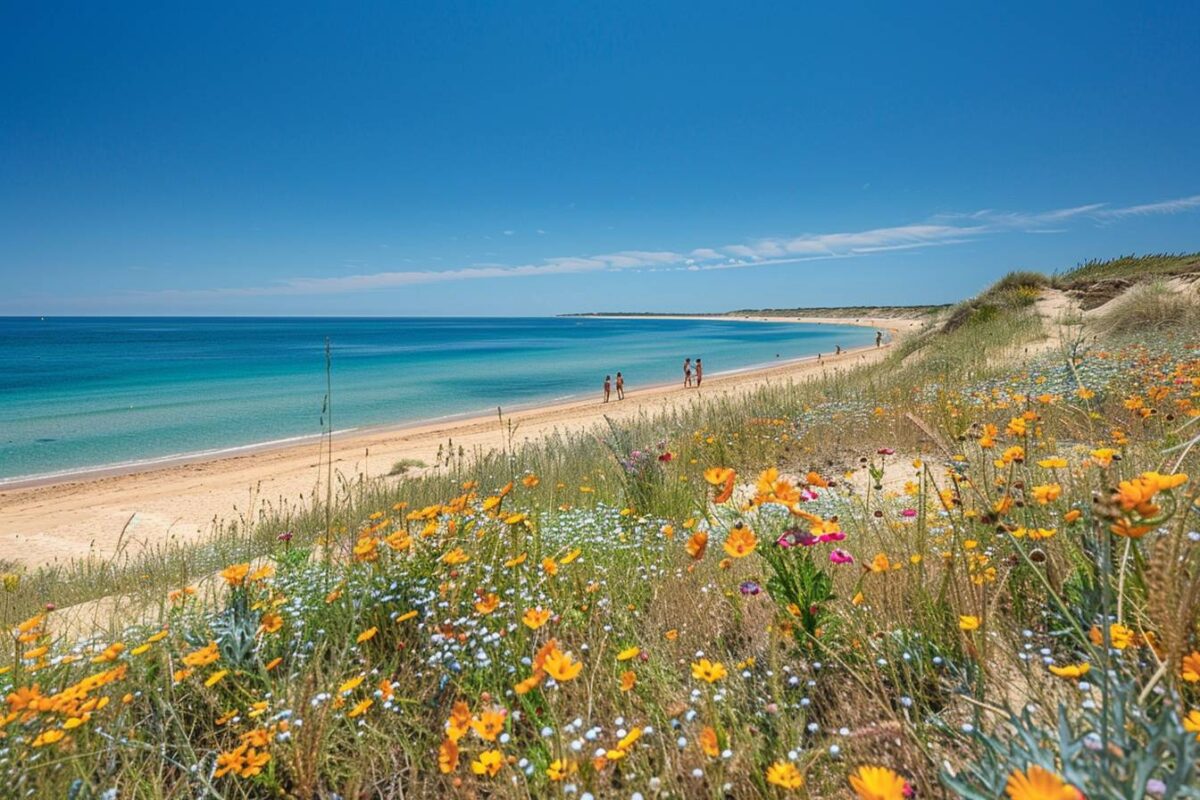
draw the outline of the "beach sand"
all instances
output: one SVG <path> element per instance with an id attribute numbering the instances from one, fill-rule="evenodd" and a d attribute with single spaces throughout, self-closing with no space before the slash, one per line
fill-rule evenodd
<path id="1" fill-rule="evenodd" d="M 268 508 L 308 506 L 325 471 L 320 468 L 319 443 L 314 442 L 117 473 L 0 491 L 0 560 L 35 566 L 91 556 L 110 557 L 121 545 L 133 551 L 157 541 L 194 539 L 208 534 L 222 520 L 252 519 Z M 888 351 L 887 343 L 882 348 L 868 347 L 817 360 L 807 359 L 722 374 L 718 371 L 706 374 L 702 389 L 684 389 L 677 385 L 627 389 L 625 401 L 603 404 L 598 381 L 596 397 L 504 413 L 505 422 L 518 425 L 517 440 L 536 439 L 551 432 L 587 429 L 608 416 L 615 420 L 654 413 L 721 394 L 750 391 L 764 384 L 800 380 L 875 361 Z M 395 462 L 406 457 L 434 464 L 439 447 L 451 439 L 468 452 L 500 447 L 506 435 L 495 413 L 485 416 L 350 433 L 333 439 L 334 469 L 348 478 L 385 476 Z M 761 318 L 771 322 L 788 321 L 862 325 L 888 331 L 894 339 L 921 328 L 923 322 L 909 319 Z"/>

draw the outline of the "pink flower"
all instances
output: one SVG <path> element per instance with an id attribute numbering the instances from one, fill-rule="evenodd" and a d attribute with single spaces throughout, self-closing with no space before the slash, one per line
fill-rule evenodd
<path id="1" fill-rule="evenodd" d="M 832 563 L 839 564 L 854 563 L 854 557 L 841 548 L 835 548 L 830 553 L 829 558 Z"/>
<path id="2" fill-rule="evenodd" d="M 818 539 L 820 542 L 825 543 L 833 541 L 840 541 L 845 539 L 845 533 L 839 530 L 819 535 Z"/>
<path id="3" fill-rule="evenodd" d="M 895 450 L 891 448 L 881 448 L 877 450 L 877 454 L 882 455 L 893 455 L 895 452 Z"/>
<path id="4" fill-rule="evenodd" d="M 912 508 L 906 508 L 901 511 L 901 516 L 909 518 L 915 517 L 917 514 L 917 510 Z"/>

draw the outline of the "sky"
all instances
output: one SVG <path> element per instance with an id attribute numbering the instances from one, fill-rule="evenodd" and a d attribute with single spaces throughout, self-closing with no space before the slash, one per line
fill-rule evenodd
<path id="1" fill-rule="evenodd" d="M 944 303 L 970 296 L 1010 269 L 1063 271 L 1084 260 L 1132 253 L 1200 251 L 1200 3 L 684 3 L 612 0 L 600 3 L 61 3 L 0 1 L 0 315 L 535 315 L 593 311 L 717 311 L 735 308 Z"/>

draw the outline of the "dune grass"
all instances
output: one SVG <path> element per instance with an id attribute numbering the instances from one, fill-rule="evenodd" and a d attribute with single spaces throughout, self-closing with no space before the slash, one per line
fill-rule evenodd
<path id="1" fill-rule="evenodd" d="M 447 459 L 412 479 L 342 483 L 331 508 L 298 509 L 223 529 L 210 543 L 169 545 L 157 554 L 6 577 L 2 614 L 13 635 L 0 689 L 7 697 L 0 767 L 14 796 L 135 797 L 765 797 L 1000 797 L 1030 777 L 1065 795 L 1067 784 L 1094 797 L 1196 797 L 1200 718 L 1200 534 L 1194 533 L 1194 385 L 1200 384 L 1200 334 L 1191 318 L 1177 318 L 1148 336 L 1135 326 L 1098 330 L 1093 344 L 1027 359 L 1024 349 L 1046 335 L 1029 297 L 1041 286 L 1022 277 L 983 295 L 957 321 L 902 342 L 883 363 L 819 381 L 774 385 L 613 426 Z M 83 642 L 54 636 L 56 614 L 39 611 L 112 590 L 135 593 L 144 601 L 136 624 Z"/>

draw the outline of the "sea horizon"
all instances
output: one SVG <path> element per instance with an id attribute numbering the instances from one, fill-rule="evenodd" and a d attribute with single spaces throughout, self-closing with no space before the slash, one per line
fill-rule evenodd
<path id="1" fill-rule="evenodd" d="M 603 377 L 624 371 L 629 390 L 659 386 L 681 377 L 683 357 L 705 358 L 708 375 L 747 370 L 869 344 L 875 332 L 864 327 L 826 323 L 760 322 L 728 317 L 625 318 L 594 316 L 515 317 L 447 316 L 42 316 L 0 317 L 0 388 L 7 399 L 0 411 L 0 489 L 258 451 L 314 441 L 325 431 L 325 337 L 331 338 L 334 435 L 469 418 L 501 408 L 507 411 L 601 396 Z"/>

